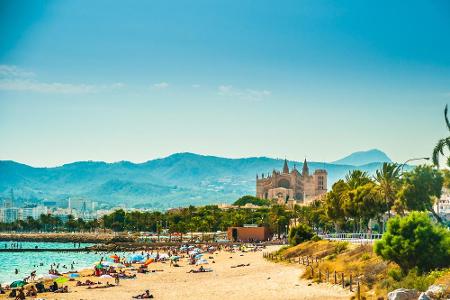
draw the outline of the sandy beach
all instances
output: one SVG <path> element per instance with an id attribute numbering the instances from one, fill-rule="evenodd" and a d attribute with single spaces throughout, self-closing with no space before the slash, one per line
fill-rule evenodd
<path id="1" fill-rule="evenodd" d="M 68 282 L 70 292 L 63 294 L 44 293 L 38 295 L 37 299 L 132 299 L 132 296 L 143 293 L 148 288 L 156 299 L 247 299 L 348 299 L 350 294 L 336 286 L 329 286 L 325 284 L 313 284 L 308 286 L 309 282 L 299 278 L 304 270 L 299 266 L 268 262 L 262 256 L 262 252 L 234 253 L 220 252 L 212 255 L 215 262 L 208 265 L 214 272 L 206 273 L 186 273 L 190 270 L 197 267 L 188 265 L 185 259 L 180 261 L 180 267 L 172 267 L 167 263 L 154 263 L 149 266 L 149 270 L 164 270 L 159 272 L 152 272 L 145 274 L 137 274 L 137 279 L 123 279 L 118 286 L 105 289 L 89 289 L 83 286 L 75 287 L 75 282 Z M 248 266 L 235 268 L 231 267 L 240 264 L 251 264 Z M 98 278 L 90 277 L 82 277 L 82 281 L 89 278 L 98 282 Z M 275 250 L 277 246 L 270 246 L 266 251 Z M 114 279 L 109 279 L 109 283 L 114 283 Z"/>

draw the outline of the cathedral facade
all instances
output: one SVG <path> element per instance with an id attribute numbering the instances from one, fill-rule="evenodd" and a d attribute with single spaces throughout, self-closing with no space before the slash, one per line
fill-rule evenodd
<path id="1" fill-rule="evenodd" d="M 279 204 L 287 205 L 291 207 L 296 204 L 305 204 L 315 200 L 327 192 L 327 171 L 323 169 L 317 169 L 311 174 L 309 174 L 309 167 L 305 158 L 301 173 L 297 170 L 295 165 L 290 172 L 287 160 L 285 160 L 282 172 L 274 170 L 266 176 L 262 174 L 260 179 L 258 175 L 256 177 L 256 197 L 266 199 L 274 200 Z"/>

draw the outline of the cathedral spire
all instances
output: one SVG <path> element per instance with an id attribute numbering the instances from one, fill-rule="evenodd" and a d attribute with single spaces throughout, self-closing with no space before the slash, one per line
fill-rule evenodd
<path id="1" fill-rule="evenodd" d="M 286 158 L 284 161 L 283 172 L 284 173 L 289 173 L 289 167 L 288 166 Z"/>
<path id="2" fill-rule="evenodd" d="M 306 159 L 306 157 L 303 164 L 302 173 L 302 175 L 305 176 L 305 175 L 308 176 L 309 174 L 309 169 Z"/>

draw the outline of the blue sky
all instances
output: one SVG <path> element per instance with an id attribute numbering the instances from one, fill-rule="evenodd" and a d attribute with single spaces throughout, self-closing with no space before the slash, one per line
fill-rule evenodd
<path id="1" fill-rule="evenodd" d="M 435 142 L 447 134 L 443 119 L 443 108 L 450 100 L 450 5 L 448 1 L 173 1 L 0 1 L 0 159 L 10 159 L 37 166 L 52 166 L 79 160 L 131 161 L 139 162 L 183 151 L 230 157 L 266 156 L 302 160 L 331 161 L 358 150 L 379 148 L 397 161 L 430 154 Z"/>

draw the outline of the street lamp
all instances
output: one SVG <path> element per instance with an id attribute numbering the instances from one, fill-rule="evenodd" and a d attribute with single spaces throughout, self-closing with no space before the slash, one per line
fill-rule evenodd
<path id="1" fill-rule="evenodd" d="M 400 166 L 401 170 L 401 173 L 403 173 L 403 169 L 405 165 L 409 162 L 423 160 L 428 160 L 426 161 L 430 160 L 430 157 L 421 157 L 419 158 L 412 158 L 407 160 Z"/>

